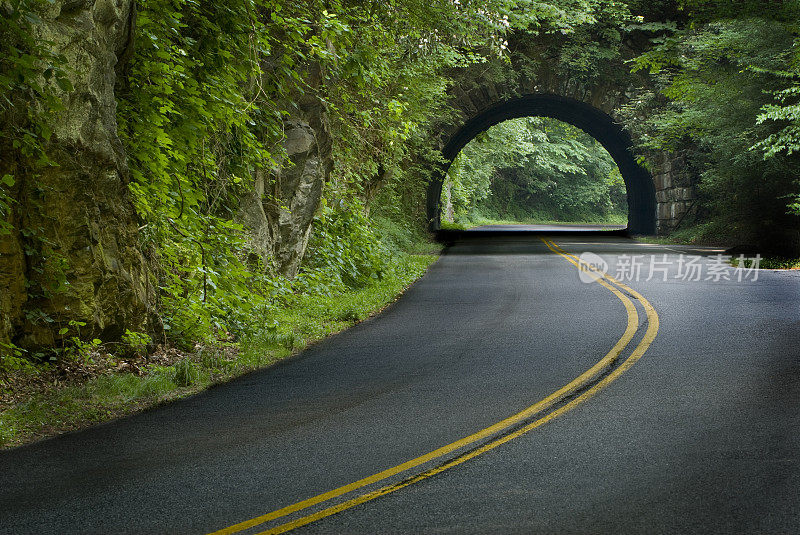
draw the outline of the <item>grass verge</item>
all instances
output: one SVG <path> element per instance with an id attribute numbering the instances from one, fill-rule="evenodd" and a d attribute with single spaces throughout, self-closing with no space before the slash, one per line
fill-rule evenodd
<path id="1" fill-rule="evenodd" d="M 719 238 L 720 234 L 712 225 L 706 224 L 696 224 L 670 233 L 664 236 L 644 236 L 634 237 L 635 240 L 646 243 L 653 243 L 665 245 L 693 245 L 723 247 L 728 247 L 725 241 Z"/>
<path id="2" fill-rule="evenodd" d="M 708 223 L 691 226 L 674 232 L 666 236 L 648 236 L 634 237 L 635 240 L 644 243 L 652 243 L 666 245 L 679 245 L 690 246 L 694 245 L 718 247 L 727 249 L 731 248 L 731 243 L 719 238 L 720 233 L 716 231 L 715 225 Z M 759 258 L 758 269 L 800 269 L 800 258 L 776 255 L 767 255 Z M 738 253 L 732 254 L 737 249 L 733 248 L 731 254 L 730 264 L 737 268 L 739 263 Z M 753 252 L 746 255 L 746 267 L 750 268 L 752 264 Z"/>
<path id="3" fill-rule="evenodd" d="M 13 375 L 0 376 L 0 448 L 10 448 L 136 412 L 196 393 L 209 387 L 271 364 L 303 349 L 310 344 L 343 330 L 382 310 L 423 274 L 438 257 L 434 254 L 404 254 L 397 257 L 394 267 L 379 280 L 374 278 L 366 287 L 332 295 L 300 295 L 287 306 L 278 308 L 264 321 L 265 328 L 246 339 L 196 346 L 194 352 L 181 352 L 171 348 L 161 348 L 153 354 L 134 361 L 119 359 L 99 349 L 83 362 L 72 363 L 72 372 L 66 374 L 64 368 L 16 370 Z"/>

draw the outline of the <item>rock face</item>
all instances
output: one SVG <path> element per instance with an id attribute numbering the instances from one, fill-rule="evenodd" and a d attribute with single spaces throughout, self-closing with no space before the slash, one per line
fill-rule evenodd
<path id="1" fill-rule="evenodd" d="M 256 171 L 255 187 L 251 196 L 243 202 L 242 217 L 251 231 L 254 248 L 259 252 L 266 265 L 271 265 L 279 272 L 291 278 L 297 274 L 309 240 L 314 215 L 320 204 L 324 185 L 328 180 L 333 165 L 331 152 L 332 142 L 325 105 L 313 95 L 297 96 L 297 102 L 287 109 L 290 114 L 284 121 L 284 144 L 286 160 L 278 172 Z M 310 79 L 312 85 L 319 76 L 312 68 Z"/>
<path id="2" fill-rule="evenodd" d="M 332 165 L 331 154 L 331 139 L 326 122 L 324 108 L 320 105 L 303 107 L 300 114 L 286 121 L 285 152 L 292 165 L 284 168 L 276 176 L 271 193 L 272 197 L 265 200 L 264 206 L 273 239 L 272 250 L 273 258 L 279 270 L 290 278 L 296 275 L 307 246 L 314 215 L 321 201 L 323 188 L 329 177 Z"/>
<path id="3" fill-rule="evenodd" d="M 16 232 L 0 241 L 0 282 L 4 290 L 0 300 L 0 341 L 10 341 L 24 348 L 57 344 L 58 330 L 73 320 L 86 323 L 80 330 L 80 336 L 112 340 L 127 329 L 144 330 L 153 292 L 146 262 L 138 246 L 137 218 L 128 193 L 125 159 L 117 132 L 114 87 L 118 60 L 131 45 L 131 31 L 134 17 L 132 0 L 56 0 L 44 15 L 42 24 L 36 27 L 40 39 L 52 42 L 56 50 L 67 58 L 74 90 L 62 96 L 65 108 L 53 122 L 54 130 L 47 151 L 58 164 L 34 176 L 16 173 L 16 201 L 11 217 Z M 65 336 L 78 334 L 74 325 Z"/>

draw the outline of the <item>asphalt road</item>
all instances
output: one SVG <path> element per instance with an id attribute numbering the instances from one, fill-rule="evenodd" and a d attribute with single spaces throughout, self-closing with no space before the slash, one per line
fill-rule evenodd
<path id="1" fill-rule="evenodd" d="M 293 522 L 304 524 L 295 533 L 800 533 L 800 276 L 795 272 L 746 273 L 715 262 L 716 251 L 645 245 L 617 236 L 559 234 L 549 246 L 535 234 L 461 234 L 423 279 L 383 313 L 276 366 L 171 405 L 84 431 L 0 454 L 0 533 L 206 533 L 236 526 L 226 532 L 257 533 Z M 573 383 L 625 341 L 623 350 L 601 371 L 551 403 L 504 426 L 491 427 Z M 602 259 L 583 257 L 608 271 L 618 281 L 582 282 L 572 256 L 596 252 Z M 305 500 L 344 486 L 340 494 L 306 507 Z M 294 512 L 264 521 L 263 515 L 299 503 Z M 482 436 L 465 443 L 455 442 L 489 428 Z M 389 476 L 362 481 L 399 465 Z M 404 470 L 402 462 L 420 460 Z"/>
<path id="2" fill-rule="evenodd" d="M 470 231 L 478 231 L 482 232 L 486 231 L 515 232 L 538 232 L 542 233 L 553 232 L 574 232 L 597 231 L 605 231 L 622 230 L 626 229 L 626 225 L 598 224 L 564 224 L 554 223 L 552 224 L 518 224 L 496 225 L 482 225 L 470 229 Z"/>

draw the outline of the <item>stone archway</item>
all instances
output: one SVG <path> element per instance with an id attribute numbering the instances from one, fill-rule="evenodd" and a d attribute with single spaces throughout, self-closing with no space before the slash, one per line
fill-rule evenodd
<path id="1" fill-rule="evenodd" d="M 428 187 L 427 200 L 427 214 L 432 230 L 438 230 L 440 226 L 440 198 L 445 174 L 450 165 L 464 146 L 477 135 L 494 125 L 509 119 L 531 116 L 545 116 L 569 123 L 583 130 L 596 139 L 610 154 L 618 166 L 626 185 L 628 205 L 628 229 L 631 233 L 649 235 L 656 233 L 657 213 L 656 191 L 653 179 L 649 172 L 637 163 L 631 150 L 631 139 L 621 126 L 606 113 L 591 105 L 572 98 L 551 94 L 532 94 L 505 100 L 493 105 L 474 115 L 444 139 L 442 154 L 446 161 L 445 165 L 433 175 Z"/>

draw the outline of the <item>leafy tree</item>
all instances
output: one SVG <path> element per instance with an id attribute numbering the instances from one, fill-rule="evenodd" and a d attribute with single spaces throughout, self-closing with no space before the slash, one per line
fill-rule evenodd
<path id="1" fill-rule="evenodd" d="M 309 257 L 299 285 L 310 291 L 311 274 L 327 270 L 331 280 L 352 286 L 381 271 L 387 251 L 379 245 L 365 249 L 364 243 L 380 241 L 361 217 L 370 212 L 412 221 L 425 179 L 418 157 L 433 125 L 447 114 L 446 100 L 453 70 L 505 54 L 508 33 L 513 27 L 565 29 L 590 20 L 591 2 L 567 0 L 535 3 L 527 0 L 459 1 L 455 0 L 366 2 L 360 1 L 233 0 L 225 3 L 184 0 L 146 0 L 139 3 L 134 54 L 118 87 L 118 121 L 132 175 L 131 189 L 141 221 L 143 246 L 154 260 L 161 290 L 159 309 L 168 336 L 183 344 L 247 324 L 243 316 L 268 304 L 279 277 L 250 254 L 246 230 L 236 222 L 240 198 L 249 190 L 256 170 L 273 171 L 288 163 L 281 150 L 283 120 L 299 99 L 314 99 L 324 107 L 333 137 L 333 172 L 324 192 L 326 206 L 315 220 Z"/>
<path id="2" fill-rule="evenodd" d="M 553 119 L 538 117 L 530 117 L 506 121 L 489 129 L 468 144 L 457 157 L 449 171 L 444 191 L 444 206 L 449 200 L 456 218 L 468 220 L 480 213 L 499 219 L 582 220 L 598 220 L 609 217 L 620 218 L 626 213 L 624 183 L 612 158 L 596 140 L 576 127 Z"/>
<path id="3" fill-rule="evenodd" d="M 653 49 L 636 59 L 635 68 L 653 73 L 658 93 L 642 93 L 637 101 L 635 117 L 627 121 L 644 149 L 686 151 L 700 174 L 701 202 L 706 211 L 706 238 L 772 249 L 798 248 L 798 219 L 787 215 L 787 203 L 797 198 L 799 162 L 793 153 L 796 149 L 796 78 L 791 74 L 796 57 L 796 24 L 799 5 L 788 1 L 778 6 L 770 2 L 683 2 L 691 21 L 683 28 L 658 38 Z"/>
<path id="4" fill-rule="evenodd" d="M 757 119 L 758 124 L 774 122 L 781 126 L 780 130 L 757 144 L 758 148 L 763 149 L 767 157 L 773 157 L 780 154 L 789 156 L 800 151 L 800 37 L 796 36 L 790 50 L 785 51 L 781 58 L 785 66 L 780 70 L 767 71 L 773 76 L 785 80 L 785 86 L 772 92 L 775 102 L 764 105 Z M 796 202 L 791 207 L 800 214 L 800 205 Z"/>

